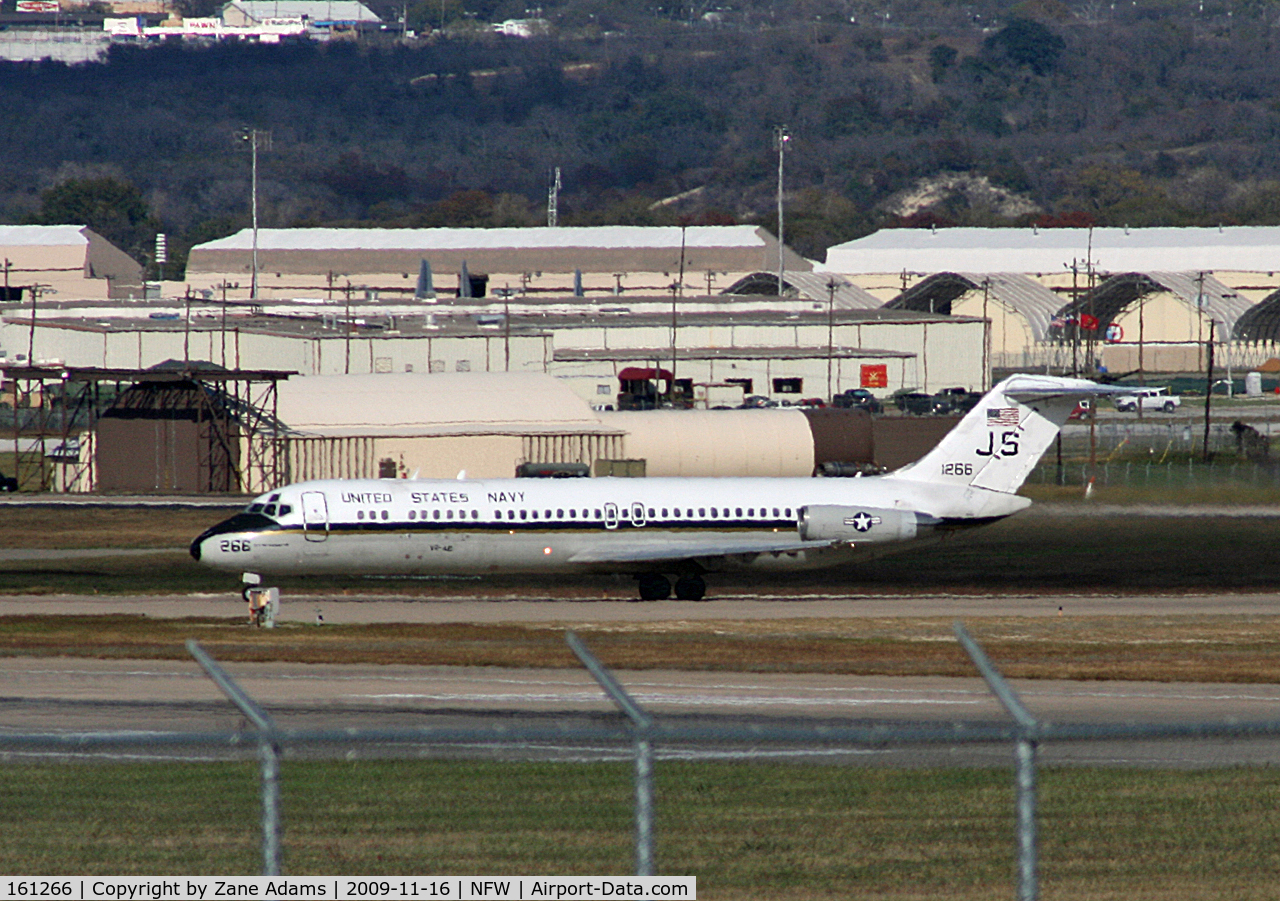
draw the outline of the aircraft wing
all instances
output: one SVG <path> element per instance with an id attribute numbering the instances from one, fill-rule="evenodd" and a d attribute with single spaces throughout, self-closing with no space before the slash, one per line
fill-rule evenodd
<path id="1" fill-rule="evenodd" d="M 632 541 L 625 544 L 619 543 L 615 546 L 599 546 L 580 551 L 569 558 L 570 563 L 628 563 L 677 560 L 768 553 L 784 553 L 825 548 L 839 542 L 819 541 L 802 541 L 796 538 L 771 538 L 761 537 L 726 538 L 709 537 L 686 540 L 661 539 Z"/>

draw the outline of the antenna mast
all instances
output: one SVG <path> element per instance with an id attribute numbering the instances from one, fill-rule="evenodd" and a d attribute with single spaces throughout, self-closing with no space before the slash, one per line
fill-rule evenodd
<path id="1" fill-rule="evenodd" d="M 547 225 L 554 228 L 558 226 L 558 194 L 561 187 L 561 170 L 558 165 L 554 170 L 554 174 L 550 181 L 548 192 Z"/>

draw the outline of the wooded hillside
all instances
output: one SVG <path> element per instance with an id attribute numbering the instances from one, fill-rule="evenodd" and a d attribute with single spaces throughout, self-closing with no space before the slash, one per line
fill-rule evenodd
<path id="1" fill-rule="evenodd" d="M 0 64 L 0 105 L 6 112 L 5 140 L 0 143 L 0 221 L 88 221 L 144 261 L 155 230 L 167 231 L 177 266 L 189 244 L 229 233 L 249 222 L 249 157 L 237 135 L 246 126 L 272 131 L 273 148 L 259 158 L 262 225 L 544 225 L 548 173 L 561 166 L 560 223 L 758 222 L 774 228 L 775 125 L 786 124 L 793 135 L 786 164 L 788 242 L 818 258 L 828 246 L 887 224 L 1280 224 L 1280 56 L 1266 3 L 1236 13 L 1190 20 L 1169 14 L 1106 21 L 1077 14 L 1005 19 L 998 28 L 859 25 L 835 16 L 791 28 L 691 23 L 611 36 L 588 29 L 530 41 L 477 35 L 418 42 L 116 47 L 104 65 Z"/>

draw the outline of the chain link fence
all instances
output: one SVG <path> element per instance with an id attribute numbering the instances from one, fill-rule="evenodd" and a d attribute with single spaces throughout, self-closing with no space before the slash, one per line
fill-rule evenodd
<path id="1" fill-rule="evenodd" d="M 95 795 L 62 802 L 104 822 L 91 834 L 101 843 L 129 842 L 131 820 L 146 818 L 151 792 L 190 793 L 195 804 L 215 804 L 229 831 L 218 833 L 214 866 L 248 868 L 252 843 L 263 875 L 280 874 L 288 860 L 314 872 L 345 873 L 344 854 L 359 841 L 378 845 L 377 868 L 415 860 L 421 872 L 455 871 L 469 859 L 482 860 L 486 833 L 476 817 L 510 818 L 511 805 L 541 805 L 534 819 L 542 841 L 523 865 L 529 874 L 564 868 L 631 869 L 639 876 L 697 868 L 710 832 L 730 831 L 729 873 L 762 855 L 776 872 L 778 896 L 807 897 L 852 893 L 859 882 L 881 886 L 887 857 L 909 859 L 911 871 L 942 895 L 950 873 L 983 842 L 1004 841 L 1015 853 L 1008 859 L 1019 900 L 1041 896 L 1041 749 L 1045 744 L 1116 742 L 1271 740 L 1280 735 L 1280 721 L 1048 723 L 1035 717 L 959 623 L 956 637 L 1008 715 L 1007 723 L 899 722 L 869 725 L 831 721 L 705 723 L 696 718 L 659 717 L 645 710 L 572 632 L 567 641 L 622 715 L 571 722 L 534 722 L 374 728 L 284 729 L 193 641 L 187 649 L 233 703 L 244 728 L 221 732 L 124 732 L 0 734 L 0 752 L 9 763 L 28 754 L 59 753 L 71 759 L 110 751 L 116 760 L 134 757 L 165 761 L 165 785 L 119 784 L 123 770 L 112 770 L 109 795 L 126 798 L 124 810 L 98 811 Z M 825 749 L 848 756 L 889 747 L 959 748 L 977 745 L 1011 748 L 1014 778 L 1002 788 L 1000 774 L 932 772 L 904 785 L 932 784 L 934 791 L 889 801 L 890 813 L 874 809 L 886 799 L 872 790 L 894 777 L 846 779 L 823 769 L 826 785 L 796 784 L 767 795 L 759 781 L 777 772 L 742 764 L 731 771 L 733 799 L 715 796 L 725 790 L 705 774 L 689 770 L 669 798 L 657 794 L 659 760 L 713 760 L 715 748 L 799 749 L 808 762 Z M 477 774 L 428 800 L 407 783 L 386 784 L 373 809 L 383 822 L 365 822 L 350 799 L 331 806 L 324 794 L 281 778 L 281 755 L 400 760 L 490 756 L 490 771 L 521 768 L 531 748 L 576 748 L 569 766 L 630 759 L 630 800 L 620 790 L 623 773 L 614 762 L 601 780 L 584 783 L 544 768 L 533 774 L 539 793 L 531 797 L 499 797 L 475 807 L 465 797 L 505 791 Z M 1280 845 L 1280 824 L 1274 820 L 1280 781 L 1268 777 L 1256 788 L 1265 828 L 1238 829 L 1243 809 L 1213 810 L 1227 825 L 1214 832 L 1206 819 L 1169 824 L 1176 830 L 1200 829 L 1204 836 L 1249 833 L 1245 850 L 1230 850 L 1274 871 Z M 887 817 L 908 823 L 897 839 L 919 848 L 879 848 L 863 860 L 831 865 L 845 850 L 830 844 L 841 835 L 874 833 Z M 58 790 L 52 783 L 15 789 L 7 782 L 0 803 L 9 846 L 22 844 L 22 810 L 34 811 Z M 294 802 L 294 814 L 328 821 L 324 839 L 299 839 L 285 856 L 282 808 L 288 807 L 290 790 L 307 800 Z M 1135 780 L 1102 775 L 1097 783 L 1115 795 L 1099 801 L 1107 816 L 1122 808 Z M 422 817 L 435 817 L 436 850 L 405 855 L 406 834 L 422 826 Z M 51 872 L 75 871 L 81 864 L 73 847 L 50 848 L 46 865 Z M 954 799 L 973 792 L 1003 800 L 1005 815 L 983 813 Z M 181 848 L 167 858 L 162 847 L 136 858 L 140 869 L 181 866 Z M 1140 831 L 1166 817 L 1187 815 L 1172 808 L 1135 810 L 1132 826 Z M 1070 872 L 1058 855 L 1081 852 L 1049 833 L 1053 873 Z M 663 860 L 656 856 L 661 823 L 681 838 Z M 594 845 L 583 858 L 563 859 L 565 846 L 585 841 Z M 753 897 L 749 888 L 719 893 L 704 879 L 705 897 Z M 943 844 L 957 860 L 929 861 L 930 851 Z M 249 760 L 256 758 L 256 802 L 247 786 Z M 230 754 L 241 762 L 212 772 L 207 765 Z M 576 831 L 572 824 L 589 815 L 604 825 Z M 1087 843 L 1088 832 L 1075 823 L 1062 830 Z M 186 767 L 194 777 L 169 781 L 167 771 Z M 1075 803 L 1054 789 L 1051 808 Z M 624 819 L 631 822 L 629 843 L 622 840 Z M 821 810 L 817 827 L 802 818 Z M 409 825 L 401 819 L 410 810 L 419 816 Z M 362 790 L 377 795 L 376 779 Z M 848 885 L 829 882 L 843 873 Z M 322 769 L 300 767 L 315 777 Z"/>

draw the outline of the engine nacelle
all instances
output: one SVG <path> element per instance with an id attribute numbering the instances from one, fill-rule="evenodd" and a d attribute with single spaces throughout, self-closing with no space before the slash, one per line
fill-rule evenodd
<path id="1" fill-rule="evenodd" d="M 800 509 L 798 527 L 801 540 L 826 541 L 844 540 L 862 544 L 911 540 L 923 529 L 931 528 L 937 521 L 933 517 L 908 511 L 852 506 L 814 505 Z"/>

